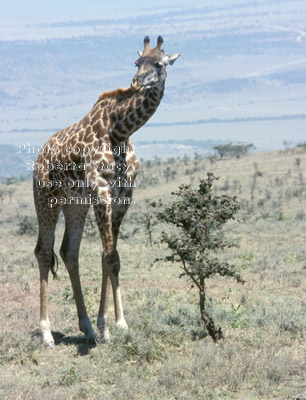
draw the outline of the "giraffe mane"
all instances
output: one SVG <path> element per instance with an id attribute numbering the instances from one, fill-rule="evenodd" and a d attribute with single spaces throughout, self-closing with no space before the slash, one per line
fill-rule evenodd
<path id="1" fill-rule="evenodd" d="M 105 92 L 100 95 L 98 99 L 98 102 L 104 99 L 115 99 L 124 98 L 128 97 L 134 93 L 135 93 L 135 89 L 131 87 L 129 88 L 119 88 L 113 91 L 111 91 Z"/>

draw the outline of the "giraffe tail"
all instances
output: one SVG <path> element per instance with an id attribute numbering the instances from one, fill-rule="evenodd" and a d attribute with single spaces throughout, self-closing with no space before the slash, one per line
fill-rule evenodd
<path id="1" fill-rule="evenodd" d="M 57 274 L 58 268 L 58 258 L 54 251 L 53 247 L 52 250 L 52 255 L 51 268 L 51 272 L 53 276 L 54 280 L 55 279 L 59 276 Z"/>

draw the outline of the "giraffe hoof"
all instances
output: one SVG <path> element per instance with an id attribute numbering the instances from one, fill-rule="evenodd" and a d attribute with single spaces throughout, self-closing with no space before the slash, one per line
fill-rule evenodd
<path id="1" fill-rule="evenodd" d="M 55 344 L 54 341 L 49 341 L 51 342 L 43 342 L 42 346 L 46 348 L 50 348 L 53 349 L 55 348 Z"/>
<path id="2" fill-rule="evenodd" d="M 110 341 L 110 333 L 108 329 L 104 329 L 106 330 L 103 332 L 101 332 L 100 336 L 99 340 L 100 338 L 100 343 L 109 343 Z"/>
<path id="3" fill-rule="evenodd" d="M 53 348 L 55 347 L 54 340 L 54 339 L 51 332 L 50 323 L 48 320 L 41 320 L 39 324 L 38 333 L 40 334 L 42 341 L 43 345 Z"/>
<path id="4" fill-rule="evenodd" d="M 104 335 L 100 336 L 100 340 L 99 338 L 100 343 L 105 344 L 110 343 L 111 341 L 110 335 L 107 336 L 107 337 Z"/>
<path id="5" fill-rule="evenodd" d="M 84 319 L 79 320 L 79 327 L 80 331 L 84 333 L 86 336 L 86 342 L 89 343 L 95 343 L 96 339 L 96 335 L 93 329 L 90 321 L 88 317 L 82 318 Z"/>
<path id="6" fill-rule="evenodd" d="M 91 334 L 87 334 L 86 337 L 86 341 L 87 345 L 93 345 L 98 344 L 98 340 L 99 340 L 97 336 L 93 330 L 92 332 L 89 333 Z"/>
<path id="7" fill-rule="evenodd" d="M 100 338 L 100 343 L 106 343 L 110 341 L 110 333 L 108 325 L 107 325 L 105 320 L 103 317 L 99 317 L 101 318 L 98 318 L 98 322 L 97 325 L 100 335 L 99 340 Z"/>
<path id="8" fill-rule="evenodd" d="M 100 335 L 99 339 L 100 343 L 109 343 L 110 341 L 110 333 L 108 327 L 103 326 L 105 327 L 100 327 L 99 329 Z"/>
<path id="9" fill-rule="evenodd" d="M 117 328 L 127 331 L 125 330 L 128 330 L 128 326 L 125 320 L 126 319 L 122 319 L 122 320 L 117 321 L 115 325 L 116 325 Z"/>

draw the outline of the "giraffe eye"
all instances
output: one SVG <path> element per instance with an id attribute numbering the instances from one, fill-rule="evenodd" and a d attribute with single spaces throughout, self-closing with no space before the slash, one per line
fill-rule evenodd
<path id="1" fill-rule="evenodd" d="M 155 66 L 157 69 L 161 69 L 163 65 L 161 62 L 157 62 L 156 61 Z"/>

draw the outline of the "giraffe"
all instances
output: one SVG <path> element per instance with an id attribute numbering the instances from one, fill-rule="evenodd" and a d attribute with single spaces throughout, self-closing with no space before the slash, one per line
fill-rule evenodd
<path id="1" fill-rule="evenodd" d="M 39 229 L 37 243 L 34 252 L 39 265 L 40 287 L 40 312 L 39 331 L 44 344 L 54 348 L 54 342 L 48 312 L 48 276 L 50 271 L 56 277 L 56 257 L 54 252 L 55 228 L 61 210 L 65 220 L 65 231 L 60 250 L 60 255 L 68 271 L 74 295 L 79 323 L 79 328 L 86 336 L 87 341 L 95 341 L 97 337 L 87 314 L 82 292 L 79 270 L 79 251 L 86 215 L 92 203 L 102 243 L 102 276 L 101 295 L 97 321 L 98 332 L 102 341 L 107 341 L 110 337 L 108 323 L 108 302 L 109 294 L 112 289 L 114 305 L 116 325 L 127 330 L 127 324 L 124 317 L 119 282 L 120 260 L 117 248 L 117 242 L 120 225 L 132 199 L 132 193 L 139 164 L 129 140 L 130 136 L 143 125 L 155 112 L 163 96 L 166 76 L 166 66 L 174 63 L 180 54 L 167 55 L 163 49 L 163 38 L 159 36 L 155 47 L 151 49 L 150 40 L 147 35 L 144 39 L 144 51 L 138 51 L 139 57 L 135 64 L 138 69 L 129 88 L 122 88 L 101 94 L 89 113 L 79 122 L 54 134 L 42 148 L 38 156 L 34 167 L 33 182 L 34 199 Z"/>

